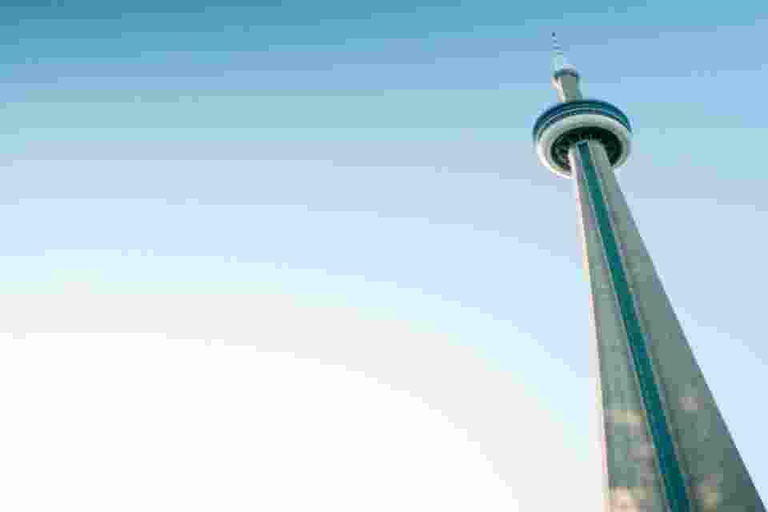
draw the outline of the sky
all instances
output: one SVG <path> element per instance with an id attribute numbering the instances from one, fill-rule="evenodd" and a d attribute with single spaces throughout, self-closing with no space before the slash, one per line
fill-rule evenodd
<path id="1" fill-rule="evenodd" d="M 768 418 L 753 397 L 768 386 L 768 354 L 763 327 L 768 181 L 758 154 L 768 133 L 764 104 L 768 5 L 763 2 L 675 3 L 633 0 L 618 8 L 602 2 L 516 2 L 491 0 L 418 2 L 172 1 L 5 0 L 0 8 L 0 302 L 0 396 L 7 419 L 0 427 L 0 475 L 14 484 L 0 498 L 4 510 L 44 510 L 72 503 L 82 510 L 252 509 L 417 510 L 520 510 L 597 509 L 601 502 L 601 462 L 589 306 L 572 185 L 538 164 L 531 141 L 532 122 L 557 99 L 551 87 L 551 32 L 556 30 L 570 62 L 580 70 L 584 95 L 610 101 L 629 114 L 634 130 L 633 153 L 618 177 L 663 282 L 759 492 L 768 497 L 768 460 L 762 437 Z"/>

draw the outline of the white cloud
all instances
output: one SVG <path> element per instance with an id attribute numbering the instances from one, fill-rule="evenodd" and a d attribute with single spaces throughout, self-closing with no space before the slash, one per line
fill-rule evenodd
<path id="1" fill-rule="evenodd" d="M 304 510 L 306 500 L 332 504 L 333 510 L 369 509 L 426 510 L 563 510 L 578 502 L 591 509 L 601 506 L 597 433 L 589 439 L 566 421 L 582 422 L 595 411 L 552 398 L 583 384 L 564 365 L 550 356 L 530 336 L 478 310 L 389 284 L 292 269 L 188 259 L 118 257 L 110 259 L 79 254 L 53 260 L 10 265 L 20 282 L 7 278 L 6 289 L 14 295 L 0 295 L 0 307 L 4 312 L 1 331 L 8 332 L 0 359 L 0 394 L 13 421 L 0 425 L 0 439 L 9 458 L 0 458 L 0 471 L 14 482 L 15 495 L 0 496 L 0 509 L 47 510 L 44 500 L 75 501 L 81 510 L 105 509 L 103 499 L 115 499 L 108 509 L 178 509 L 181 500 L 190 500 L 186 508 L 234 510 L 260 499 L 264 510 Z M 10 508 L 1 501 L 24 497 L 35 501 L 25 509 L 18 499 Z M 34 288 L 34 275 L 45 278 Z"/>
<path id="2" fill-rule="evenodd" d="M 169 341 L 155 335 L 46 334 L 2 342 L 1 393 L 5 420 L 0 425 L 3 456 L 0 465 L 4 488 L 0 503 L 4 510 L 316 510 L 514 510 L 517 506 L 511 491 L 465 432 L 423 401 L 355 372 L 286 354 L 261 352 L 254 347 L 205 346 L 202 341 Z"/>

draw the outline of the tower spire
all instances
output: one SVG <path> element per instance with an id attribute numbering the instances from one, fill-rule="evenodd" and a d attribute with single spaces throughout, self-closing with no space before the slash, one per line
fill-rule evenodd
<path id="1" fill-rule="evenodd" d="M 572 67 L 567 63 L 564 52 L 558 42 L 557 37 L 555 32 L 553 30 L 552 35 L 554 55 L 553 58 L 553 63 L 554 71 L 556 72 L 559 70 Z"/>
<path id="2" fill-rule="evenodd" d="M 569 101 L 578 100 L 582 97 L 579 88 L 579 75 L 575 67 L 569 64 L 561 47 L 558 42 L 556 34 L 553 30 L 552 35 L 553 47 L 554 51 L 553 60 L 554 71 L 553 76 L 553 84 L 561 101 Z"/>

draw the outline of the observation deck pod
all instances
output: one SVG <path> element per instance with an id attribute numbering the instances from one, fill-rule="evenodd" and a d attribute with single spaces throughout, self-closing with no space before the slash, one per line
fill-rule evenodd
<path id="1" fill-rule="evenodd" d="M 591 99 L 580 99 L 557 104 L 549 108 L 538 117 L 533 128 L 533 139 L 539 158 L 544 165 L 557 174 L 566 177 L 572 176 L 568 153 L 570 147 L 582 140 L 592 140 L 600 142 L 605 148 L 610 163 L 613 168 L 621 166 L 629 157 L 631 146 L 631 127 L 628 117 L 619 109 L 613 105 L 604 101 Z"/>

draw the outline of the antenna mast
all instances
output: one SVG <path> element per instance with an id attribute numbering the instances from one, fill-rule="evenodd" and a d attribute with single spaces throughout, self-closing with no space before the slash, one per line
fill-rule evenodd
<path id="1" fill-rule="evenodd" d="M 556 33 L 552 31 L 552 37 L 554 53 L 553 60 L 554 70 L 557 71 L 563 69 L 574 69 L 574 67 L 569 64 L 566 59 L 564 52 L 557 39 Z"/>
<path id="2" fill-rule="evenodd" d="M 553 63 L 554 69 L 553 80 L 553 84 L 561 101 L 567 101 L 578 100 L 582 98 L 579 88 L 579 74 L 575 68 L 566 60 L 564 52 L 558 42 L 555 32 L 552 32 L 553 50 L 554 48 Z"/>

